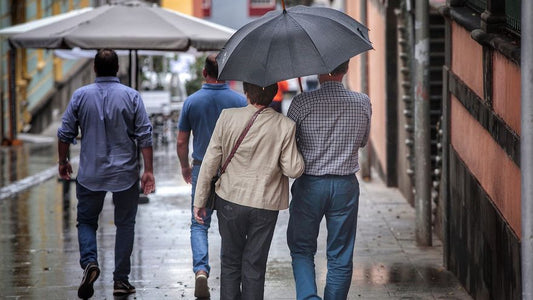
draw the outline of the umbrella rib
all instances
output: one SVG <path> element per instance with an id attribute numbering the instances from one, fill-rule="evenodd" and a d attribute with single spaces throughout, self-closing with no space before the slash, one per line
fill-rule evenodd
<path id="1" fill-rule="evenodd" d="M 323 20 L 330 21 L 335 21 L 330 18 L 330 17 L 326 16 L 306 14 L 306 13 L 297 12 L 296 14 L 299 14 L 311 16 L 311 17 Z M 367 42 L 372 49 L 372 43 L 371 43 L 368 38 L 363 35 L 359 27 L 356 23 L 355 25 L 355 29 L 357 29 L 357 32 L 365 42 Z M 354 32 L 354 30 L 347 26 L 351 24 L 346 24 L 343 22 L 339 22 L 339 24 L 343 25 L 340 29 L 349 31 Z M 310 37 L 309 33 L 297 22 L 293 22 L 295 23 Z M 322 59 L 322 65 L 327 66 L 326 62 Z M 320 52 L 313 42 L 313 44 L 317 52 L 320 53 Z M 291 16 L 295 21 L 296 20 L 295 18 Z M 312 39 L 310 38 L 310 40 L 314 40 Z M 319 23 L 321 22 L 316 22 Z"/>
<path id="2" fill-rule="evenodd" d="M 298 27 L 301 28 L 301 29 L 312 41 L 311 37 L 307 31 L 298 23 L 294 17 L 290 16 L 291 18 Z M 320 53 L 319 50 L 313 42 L 313 46 L 316 52 L 319 53 Z M 322 58 L 322 65 L 325 66 L 326 66 L 326 64 Z M 285 15 L 289 16 L 290 14 L 288 13 Z M 291 56 L 291 62 L 292 60 L 292 54 Z M 323 57 L 321 56 L 320 56 L 321 58 Z"/>
<path id="3" fill-rule="evenodd" d="M 155 11 L 151 9 L 149 9 L 150 12 L 155 15 L 160 17 L 160 21 L 161 20 L 172 27 L 176 28 L 176 30 L 179 30 L 182 34 L 183 32 L 183 31 L 172 23 L 172 22 L 167 19 L 167 16 L 165 16 L 161 14 L 159 14 Z M 186 46 L 182 48 L 176 49 L 174 50 L 181 51 L 185 51 L 189 49 L 192 43 L 192 41 L 191 37 L 190 37 L 185 34 L 184 33 L 184 37 L 187 39 L 187 43 Z M 167 10 L 166 10 L 162 10 L 169 13 L 171 12 Z"/>
<path id="4" fill-rule="evenodd" d="M 351 21 L 356 23 L 354 24 L 348 24 L 351 23 L 347 20 L 342 20 L 337 21 L 327 16 L 318 15 L 305 13 L 306 12 L 297 12 L 296 14 L 306 15 L 307 16 L 315 18 L 324 19 L 328 21 L 334 21 L 343 26 L 341 27 L 353 31 L 351 32 L 356 32 L 349 27 L 353 25 L 356 30 L 361 37 L 371 45 L 372 43 L 368 37 L 368 33 L 366 36 L 361 29 L 361 27 L 369 31 L 367 27 L 362 24 L 358 23 L 355 19 Z M 330 10 L 332 9 L 327 9 Z"/>
<path id="5" fill-rule="evenodd" d="M 247 38 L 249 36 L 253 35 L 254 32 L 261 29 L 265 24 L 267 24 L 278 21 L 279 20 L 275 17 L 274 17 L 259 25 L 254 23 L 254 21 L 248 24 L 255 26 L 248 31 L 244 35 L 234 48 L 233 52 L 238 52 L 240 48 L 241 50 L 241 46 L 243 43 Z M 271 46 L 272 48 L 272 43 L 268 43 L 269 45 L 269 50 Z M 232 42 L 233 36 L 228 43 Z M 238 30 L 237 33 L 239 32 Z M 227 61 L 226 64 L 228 63 Z"/>

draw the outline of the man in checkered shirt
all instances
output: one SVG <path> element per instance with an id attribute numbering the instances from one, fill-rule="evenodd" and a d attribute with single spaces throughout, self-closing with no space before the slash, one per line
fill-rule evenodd
<path id="1" fill-rule="evenodd" d="M 293 271 L 296 283 L 297 299 L 322 299 L 318 296 L 315 279 L 314 258 L 317 248 L 317 241 L 321 220 L 325 216 L 328 230 L 327 245 L 328 271 L 324 293 L 324 299 L 346 299 L 350 286 L 353 267 L 352 261 L 356 232 L 359 192 L 359 185 L 355 173 L 359 170 L 358 157 L 358 150 L 366 145 L 370 129 L 371 105 L 367 95 L 348 90 L 342 85 L 342 80 L 348 69 L 348 60 L 328 74 L 319 75 L 320 89 L 300 94 L 293 99 L 287 115 L 296 122 L 296 136 L 299 149 L 304 157 L 305 165 L 304 175 L 295 180 L 292 187 L 292 200 L 290 204 L 290 217 L 287 232 L 287 239 L 291 254 Z"/>

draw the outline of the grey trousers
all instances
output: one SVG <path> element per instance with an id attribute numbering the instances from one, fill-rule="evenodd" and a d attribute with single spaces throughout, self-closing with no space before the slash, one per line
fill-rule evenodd
<path id="1" fill-rule="evenodd" d="M 260 209 L 235 204 L 217 197 L 215 209 L 216 208 L 221 238 L 221 261 L 220 300 L 263 300 L 266 265 L 272 239 L 279 212 L 270 210 Z"/>

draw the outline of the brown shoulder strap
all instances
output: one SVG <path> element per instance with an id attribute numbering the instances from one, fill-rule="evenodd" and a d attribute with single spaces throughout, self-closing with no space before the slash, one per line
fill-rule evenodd
<path id="1" fill-rule="evenodd" d="M 220 170 L 219 175 L 223 174 L 224 173 L 227 166 L 236 152 L 253 123 L 257 117 L 266 107 L 263 107 L 256 111 L 249 121 L 246 127 L 241 134 L 238 139 L 232 150 L 227 158 L 225 162 Z"/>

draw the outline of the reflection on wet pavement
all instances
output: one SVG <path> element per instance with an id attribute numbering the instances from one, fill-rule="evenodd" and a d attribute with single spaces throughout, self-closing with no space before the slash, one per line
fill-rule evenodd
<path id="1" fill-rule="evenodd" d="M 63 202 L 63 186 L 54 175 L 41 183 L 21 192 L 0 200 L 0 299 L 77 299 L 77 290 L 82 274 L 78 261 L 79 257 L 75 222 L 76 210 L 75 190 L 72 184 L 69 201 Z M 112 297 L 112 276 L 114 261 L 114 238 L 113 209 L 111 201 L 106 200 L 98 229 L 99 260 L 102 272 L 95 285 L 95 299 L 193 299 L 194 284 L 189 243 L 190 208 L 190 186 L 183 183 L 173 141 L 167 145 L 159 145 L 154 151 L 154 166 L 157 187 L 156 193 L 149 195 L 149 202 L 139 207 L 130 281 L 138 289 L 136 294 L 121 298 Z M 368 183 L 361 182 L 361 200 L 354 260 L 354 272 L 348 299 L 471 299 L 453 276 L 442 267 L 442 247 L 438 241 L 434 241 L 435 247 L 421 248 L 414 246 L 414 211 L 396 190 L 387 188 L 378 180 Z M 266 279 L 265 299 L 295 299 L 294 282 L 285 234 L 288 218 L 288 210 L 280 213 L 269 257 Z M 53 168 L 57 159 L 54 144 L 1 149 L 2 187 L 19 179 Z M 213 299 L 218 299 L 220 267 L 219 254 L 220 239 L 215 215 L 210 232 L 210 258 L 212 270 L 209 282 Z M 325 257 L 325 225 L 319 237 L 319 247 L 316 258 L 317 282 L 320 292 L 324 288 L 327 269 Z"/>
<path id="2" fill-rule="evenodd" d="M 33 174 L 40 172 L 54 165 L 57 160 L 56 148 L 53 143 L 40 143 L 32 144 L 30 143 L 23 146 L 0 147 L 0 167 L 2 171 L 0 174 L 0 187 L 3 187 L 9 184 Z"/>

